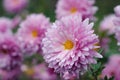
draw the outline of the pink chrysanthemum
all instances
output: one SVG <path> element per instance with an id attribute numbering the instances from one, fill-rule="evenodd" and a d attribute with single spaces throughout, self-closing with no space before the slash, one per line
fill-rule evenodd
<path id="1" fill-rule="evenodd" d="M 17 41 L 16 40 L 16 39 L 13 35 L 5 34 L 0 33 L 0 69 L 7 70 L 8 71 L 12 70 L 17 67 L 19 67 L 21 63 L 22 57 L 21 53 L 20 48 Z"/>
<path id="2" fill-rule="evenodd" d="M 18 30 L 17 36 L 20 42 L 20 43 L 23 53 L 30 55 L 36 53 L 36 52 L 40 52 L 41 50 L 41 42 L 43 37 L 44 37 L 46 29 L 50 26 L 50 23 L 48 18 L 47 18 L 42 14 L 33 14 L 28 16 L 27 16 L 26 20 L 25 20 L 20 24 L 20 28 Z"/>
<path id="3" fill-rule="evenodd" d="M 27 6 L 28 2 L 28 0 L 3 0 L 3 4 L 4 8 L 7 12 L 13 13 L 17 13 L 21 11 Z"/>
<path id="4" fill-rule="evenodd" d="M 59 0 L 57 5 L 56 14 L 57 18 L 60 19 L 62 17 L 72 14 L 76 13 L 80 13 L 83 17 L 83 19 L 88 18 L 92 19 L 93 20 L 94 19 L 93 15 L 96 13 L 97 9 L 97 7 L 93 6 L 93 5 L 95 1 L 96 0 Z"/>
<path id="5" fill-rule="evenodd" d="M 120 72 L 120 66 L 119 68 L 120 64 L 120 55 L 112 55 L 109 60 L 109 61 L 105 66 L 105 67 L 102 72 L 102 77 L 104 78 L 106 76 L 109 78 L 114 77 L 115 79 L 113 80 L 120 80 L 120 76 L 119 78 Z"/>
<path id="6" fill-rule="evenodd" d="M 89 19 L 84 19 L 86 20 L 82 21 L 82 17 L 79 15 L 77 14 L 69 16 L 65 17 L 55 22 L 52 27 L 48 29 L 46 33 L 46 37 L 44 38 L 42 42 L 43 44 L 43 48 L 44 59 L 45 59 L 48 64 L 49 62 L 49 67 L 54 68 L 56 72 L 58 72 L 64 75 L 67 73 L 69 73 L 69 75 L 79 75 L 79 71 L 81 73 L 87 70 L 89 64 L 96 63 L 95 57 L 99 58 L 103 58 L 102 57 L 95 49 L 100 47 L 95 45 L 99 42 L 98 37 L 95 33 L 94 35 L 94 30 L 92 30 L 93 24 L 94 23 L 90 23 L 89 25 Z M 64 78 L 66 79 L 70 78 L 68 76 Z"/>
<path id="7" fill-rule="evenodd" d="M 110 15 L 106 16 L 100 24 L 100 31 L 107 31 L 107 33 L 108 35 L 113 34 L 115 33 L 115 29 L 116 27 L 114 23 L 114 21 L 116 18 L 116 16 L 112 14 L 113 15 Z M 108 25 L 108 23 L 109 23 L 109 24 Z"/>

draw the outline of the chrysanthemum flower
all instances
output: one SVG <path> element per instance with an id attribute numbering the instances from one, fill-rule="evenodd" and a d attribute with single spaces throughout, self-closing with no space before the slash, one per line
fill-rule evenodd
<path id="1" fill-rule="evenodd" d="M 119 74 L 120 76 L 120 66 L 119 68 L 120 64 L 120 55 L 112 55 L 109 60 L 109 61 L 105 66 L 105 67 L 102 72 L 102 77 L 104 78 L 106 76 L 109 78 L 114 77 L 115 79 L 113 80 L 119 80 L 120 79 Z"/>
<path id="2" fill-rule="evenodd" d="M 20 24 L 20 28 L 18 30 L 17 36 L 20 42 L 20 43 L 23 53 L 30 55 L 36 53 L 36 52 L 40 52 L 41 50 L 41 42 L 43 37 L 44 37 L 46 29 L 50 26 L 50 23 L 48 18 L 47 18 L 42 14 L 33 14 L 28 16 L 27 16 L 26 20 L 25 20 Z"/>
<path id="3" fill-rule="evenodd" d="M 68 16 L 61 19 L 57 21 L 53 24 L 51 28 L 48 29 L 46 33 L 46 37 L 44 38 L 42 42 L 43 44 L 43 48 L 44 59 L 45 59 L 48 64 L 49 62 L 49 67 L 54 68 L 56 72 L 60 73 L 64 75 L 67 73 L 69 73 L 71 75 L 79 75 L 79 71 L 81 74 L 86 71 L 89 65 L 89 64 L 96 63 L 95 57 L 98 58 L 102 58 L 102 57 L 95 49 L 100 47 L 95 45 L 99 42 L 98 37 L 95 33 L 94 35 L 94 30 L 92 30 L 93 24 L 94 23 L 90 23 L 89 25 L 89 19 L 82 20 L 82 17 L 80 15 L 76 14 L 74 15 Z M 66 79 L 70 78 L 68 77 L 64 78 Z"/>
<path id="4" fill-rule="evenodd" d="M 20 48 L 18 44 L 18 43 L 13 35 L 5 34 L 0 33 L 0 69 L 8 71 L 13 70 L 15 68 L 20 66 L 21 64 L 22 57 L 21 54 Z"/>
<path id="5" fill-rule="evenodd" d="M 114 21 L 116 18 L 116 16 L 112 14 L 107 16 L 106 16 L 100 24 L 100 31 L 106 31 L 108 35 L 110 35 L 115 33 L 115 29 L 116 27 L 114 23 Z M 109 24 L 108 25 L 108 23 L 109 23 Z"/>
<path id="6" fill-rule="evenodd" d="M 28 0 L 3 0 L 3 6 L 6 11 L 10 13 L 17 13 L 21 11 L 27 6 L 28 2 Z"/>
<path id="7" fill-rule="evenodd" d="M 97 7 L 93 6 L 93 5 L 95 1 L 96 0 L 58 0 L 58 3 L 56 7 L 57 7 L 56 10 L 56 17 L 59 19 L 62 17 L 72 14 L 76 13 L 80 13 L 83 17 L 83 19 L 88 18 L 92 19 L 90 20 L 94 19 L 93 15 L 96 13 L 97 9 Z"/>
<path id="8" fill-rule="evenodd" d="M 12 24 L 11 20 L 5 17 L 1 17 L 0 20 L 0 33 L 6 33 L 7 32 L 11 33 L 11 30 Z"/>
<path id="9" fill-rule="evenodd" d="M 24 65 L 21 67 L 23 68 L 21 68 L 24 73 L 26 73 L 26 75 L 27 75 L 33 78 L 33 79 L 42 80 L 56 80 L 57 79 L 57 75 L 53 72 L 53 69 L 46 67 L 48 66 L 44 63 L 43 63 L 36 65 L 31 68 L 27 67 L 29 66 Z"/>

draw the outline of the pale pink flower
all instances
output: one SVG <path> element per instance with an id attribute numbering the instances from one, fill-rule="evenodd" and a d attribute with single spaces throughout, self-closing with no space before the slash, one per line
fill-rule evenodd
<path id="1" fill-rule="evenodd" d="M 11 20 L 5 17 L 1 17 L 0 20 L 0 33 L 7 33 L 5 32 L 10 33 L 11 33 L 11 30 L 12 24 Z"/>
<path id="2" fill-rule="evenodd" d="M 10 13 L 18 13 L 22 11 L 27 5 L 29 1 L 30 0 L 3 0 L 3 6 L 6 11 Z"/>
<path id="3" fill-rule="evenodd" d="M 15 36 L 17 36 L 21 46 L 21 48 L 23 52 L 24 53 L 28 55 L 35 54 L 33 53 L 41 52 L 41 42 L 44 36 L 45 36 L 45 32 L 46 30 L 50 25 L 49 18 L 47 18 L 42 14 L 32 14 L 28 16 L 27 17 L 24 21 L 21 22 L 20 27 L 18 30 L 17 35 Z"/>
<path id="4" fill-rule="evenodd" d="M 58 0 L 58 3 L 56 7 L 56 15 L 57 19 L 61 19 L 59 18 L 72 14 L 76 13 L 80 13 L 83 17 L 83 19 L 87 18 L 94 19 L 93 15 L 96 13 L 97 9 L 97 7 L 93 6 L 95 2 L 95 0 Z"/>
<path id="5" fill-rule="evenodd" d="M 119 68 L 120 64 L 120 55 L 113 55 L 109 58 L 109 62 L 105 65 L 105 67 L 102 72 L 102 77 L 104 78 L 106 76 L 109 78 L 114 77 L 115 79 L 116 80 L 120 80 L 120 76 L 119 78 L 120 72 L 120 66 Z"/>
<path id="6" fill-rule="evenodd" d="M 114 23 L 114 21 L 116 18 L 116 16 L 112 14 L 110 15 L 109 15 L 105 17 L 104 18 L 100 24 L 100 31 L 106 31 L 108 35 L 114 34 L 115 32 L 116 27 Z"/>
<path id="7" fill-rule="evenodd" d="M 95 33 L 94 35 L 94 30 L 92 30 L 93 24 L 94 23 L 90 23 L 89 25 L 89 19 L 82 20 L 82 17 L 80 15 L 76 14 L 74 15 L 64 17 L 61 19 L 57 21 L 48 29 L 46 33 L 46 37 L 44 38 L 42 42 L 43 44 L 43 52 L 45 61 L 48 63 L 50 68 L 54 68 L 56 72 L 61 73 L 59 74 L 65 75 L 67 73 L 68 73 L 67 75 L 74 75 L 78 76 L 80 71 L 81 75 L 83 73 L 87 70 L 88 66 L 93 63 L 94 64 L 96 63 L 96 59 L 95 61 L 94 57 L 98 58 L 102 58 L 102 57 L 95 49 L 100 47 L 95 45 L 99 42 L 98 37 Z M 67 76 L 65 79 L 71 78 Z M 70 76 L 72 77 L 74 76 Z"/>
<path id="8" fill-rule="evenodd" d="M 116 14 L 117 17 L 120 17 L 120 5 L 119 5 L 115 7 L 114 10 Z"/>
<path id="9" fill-rule="evenodd" d="M 116 19 L 114 21 L 115 27 L 116 25 L 115 36 L 118 41 L 118 45 L 120 45 L 120 13 L 119 9 L 120 11 L 120 6 L 118 6 L 114 8 L 115 13 L 116 15 Z"/>

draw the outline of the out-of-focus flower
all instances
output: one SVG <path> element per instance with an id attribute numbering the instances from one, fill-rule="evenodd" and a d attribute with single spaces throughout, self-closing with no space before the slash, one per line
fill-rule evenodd
<path id="1" fill-rule="evenodd" d="M 26 74 L 34 79 L 41 80 L 56 80 L 57 79 L 57 75 L 53 72 L 53 69 L 48 68 L 45 63 L 42 63 L 38 65 L 33 66 L 35 67 L 30 68 L 24 65 L 22 68 L 22 71 L 26 73 Z"/>
<path id="2" fill-rule="evenodd" d="M 12 22 L 12 26 L 11 29 L 13 29 L 17 27 L 20 23 L 21 21 L 21 17 L 20 16 L 16 16 L 10 21 Z"/>
<path id="3" fill-rule="evenodd" d="M 114 23 L 118 28 L 120 25 L 120 5 L 119 5 L 114 8 L 114 9 L 116 17 L 116 20 L 115 18 Z"/>
<path id="4" fill-rule="evenodd" d="M 22 58 L 22 57 L 21 53 L 20 48 L 14 36 L 13 35 L 5 34 L 1 34 L 0 32 L 0 69 L 6 70 L 10 71 L 9 70 L 15 69 L 13 68 L 20 66 Z"/>
<path id="5" fill-rule="evenodd" d="M 17 67 L 12 70 L 8 71 L 0 69 L 0 79 L 3 80 L 17 80 L 17 79 L 20 74 L 20 72 L 21 72 L 19 67 Z"/>
<path id="6" fill-rule="evenodd" d="M 114 8 L 115 13 L 116 15 L 116 19 L 114 21 L 115 27 L 116 25 L 115 36 L 118 41 L 118 45 L 120 45 L 120 13 L 119 9 L 120 11 L 120 6 L 118 6 Z"/>
<path id="7" fill-rule="evenodd" d="M 110 15 L 106 16 L 100 24 L 100 31 L 106 31 L 108 35 L 113 34 L 115 33 L 115 29 L 116 27 L 114 23 L 114 21 L 116 18 L 116 16 L 112 14 L 113 15 Z"/>
<path id="8" fill-rule="evenodd" d="M 3 6 L 6 11 L 10 13 L 18 13 L 22 11 L 27 5 L 29 1 L 30 0 L 3 0 Z"/>
<path id="9" fill-rule="evenodd" d="M 7 32 L 11 33 L 11 30 L 12 24 L 10 19 L 3 17 L 1 17 L 0 20 L 0 33 L 7 33 L 5 32 L 9 33 Z"/>
<path id="10" fill-rule="evenodd" d="M 18 30 L 17 36 L 21 46 L 21 48 L 23 52 L 24 53 L 28 55 L 35 54 L 33 53 L 41 52 L 41 42 L 44 36 L 45 36 L 45 32 L 47 28 L 51 25 L 48 18 L 47 18 L 42 14 L 33 14 L 28 16 L 27 16 L 26 20 L 25 20 L 20 24 L 20 28 Z"/>
<path id="11" fill-rule="evenodd" d="M 115 79 L 113 80 L 120 80 L 120 76 L 119 78 L 120 72 L 120 66 L 119 68 L 120 64 L 120 55 L 112 55 L 109 60 L 109 61 L 105 66 L 105 67 L 102 72 L 102 77 L 104 78 L 106 75 L 109 79 L 111 77 L 115 77 Z"/>
<path id="12" fill-rule="evenodd" d="M 93 6 L 95 2 L 95 0 L 59 0 L 57 6 L 56 13 L 56 17 L 59 19 L 62 17 L 72 14 L 76 13 L 80 13 L 83 17 L 83 19 L 88 18 L 90 18 L 92 21 L 94 19 L 93 15 L 96 13 L 97 9 L 97 7 Z"/>
<path id="13" fill-rule="evenodd" d="M 101 48 L 105 50 L 103 51 L 106 52 L 109 50 L 109 46 L 110 40 L 108 37 L 103 37 L 105 38 L 101 38 L 100 43 Z"/>
<path id="14" fill-rule="evenodd" d="M 92 30 L 93 24 L 94 23 L 90 23 L 89 25 L 89 19 L 82 20 L 82 18 L 79 14 L 75 14 L 73 15 L 64 17 L 61 19 L 57 21 L 48 29 L 46 33 L 46 37 L 44 38 L 42 42 L 43 46 L 43 50 L 44 58 L 49 65 L 50 68 L 54 68 L 56 72 L 61 73 L 59 74 L 65 75 L 67 72 L 67 75 L 73 75 L 73 76 L 66 77 L 62 76 L 66 79 L 70 79 L 69 78 L 74 76 L 75 75 L 78 76 L 80 71 L 81 75 L 83 73 L 87 70 L 88 66 L 93 63 L 94 64 L 96 63 L 96 59 L 95 61 L 94 57 L 98 58 L 102 58 L 102 57 L 95 49 L 100 47 L 98 46 L 94 46 L 99 42 L 98 37 L 98 35 L 97 37 L 95 33 L 94 35 L 94 30 Z"/>
<path id="15" fill-rule="evenodd" d="M 7 33 L 11 34 L 12 33 L 12 29 L 13 29 L 20 23 L 21 19 L 20 17 L 16 16 L 15 18 L 11 19 L 4 17 L 0 17 L 0 33 Z"/>
<path id="16" fill-rule="evenodd" d="M 116 14 L 117 17 L 120 17 L 120 5 L 119 5 L 115 7 L 114 10 Z"/>

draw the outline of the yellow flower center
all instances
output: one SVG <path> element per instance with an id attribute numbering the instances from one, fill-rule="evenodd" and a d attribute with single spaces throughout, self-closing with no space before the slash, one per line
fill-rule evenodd
<path id="1" fill-rule="evenodd" d="M 38 32 L 35 30 L 33 30 L 32 33 L 32 35 L 34 38 L 38 36 Z"/>
<path id="2" fill-rule="evenodd" d="M 34 70 L 30 68 L 26 70 L 25 73 L 26 74 L 30 76 L 34 74 Z"/>
<path id="3" fill-rule="evenodd" d="M 66 40 L 64 44 L 63 44 L 65 49 L 70 50 L 73 48 L 74 44 L 72 41 L 68 40 Z"/>
<path id="4" fill-rule="evenodd" d="M 77 10 L 74 6 L 73 8 L 71 8 L 70 12 L 73 13 L 77 12 Z"/>

